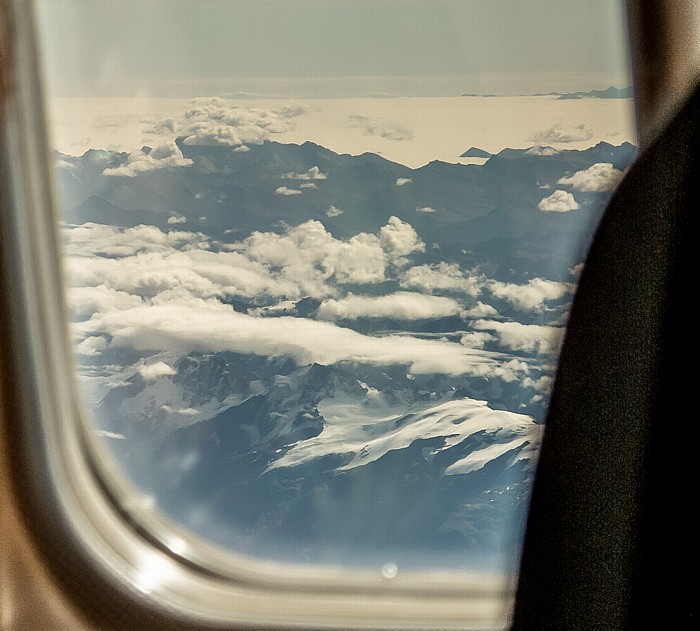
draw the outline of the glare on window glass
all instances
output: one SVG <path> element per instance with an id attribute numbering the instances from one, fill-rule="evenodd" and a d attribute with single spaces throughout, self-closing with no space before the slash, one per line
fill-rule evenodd
<path id="1" fill-rule="evenodd" d="M 81 395 L 94 427 L 127 475 L 162 512 L 208 542 L 258 558 L 377 568 L 393 576 L 405 567 L 511 571 L 515 568 L 557 355 L 586 248 L 606 202 L 635 154 L 622 7 L 619 2 L 417 0 L 251 1 L 230 2 L 45 0 L 38 3 L 64 240 L 66 283 Z"/>

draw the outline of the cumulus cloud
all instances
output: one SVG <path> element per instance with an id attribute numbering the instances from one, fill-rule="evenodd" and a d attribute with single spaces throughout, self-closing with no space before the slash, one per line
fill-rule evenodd
<path id="1" fill-rule="evenodd" d="M 272 135 L 284 133 L 294 129 L 294 118 L 308 112 L 308 106 L 301 104 L 288 104 L 274 110 L 269 110 L 243 106 L 231 100 L 218 97 L 202 97 L 192 101 L 184 116 L 176 120 L 171 118 L 155 122 L 148 133 L 161 137 L 165 135 L 172 137 L 175 133 L 183 137 L 185 145 L 219 145 L 230 146 L 233 151 L 247 151 L 250 144 L 260 144 L 270 139 Z"/>
<path id="2" fill-rule="evenodd" d="M 250 257 L 266 266 L 278 270 L 279 275 L 294 281 L 302 287 L 307 295 L 329 295 L 328 280 L 343 284 L 364 284 L 382 282 L 385 278 L 385 268 L 390 257 L 376 235 L 365 233 L 355 235 L 346 241 L 335 239 L 320 222 L 311 220 L 295 227 L 283 234 L 255 232 L 240 245 Z"/>
<path id="3" fill-rule="evenodd" d="M 151 381 L 163 376 L 173 376 L 177 371 L 170 366 L 163 362 L 156 362 L 158 363 L 143 365 L 138 368 L 138 372 L 146 381 Z"/>
<path id="4" fill-rule="evenodd" d="M 413 374 L 475 375 L 522 381 L 531 373 L 527 363 L 508 355 L 484 350 L 483 345 L 496 339 L 505 348 L 528 348 L 523 330 L 496 329 L 503 323 L 490 321 L 496 311 L 481 302 L 466 312 L 458 298 L 432 295 L 436 291 L 455 291 L 476 296 L 487 281 L 448 263 L 418 266 L 399 272 L 395 262 L 424 250 L 424 244 L 411 225 L 394 216 L 376 233 L 360 233 L 346 239 L 337 239 L 317 220 L 275 232 L 256 232 L 238 242 L 218 243 L 199 233 L 173 230 L 167 233 L 151 225 L 125 229 L 93 224 L 65 227 L 66 265 L 72 286 L 68 297 L 78 320 L 73 326 L 82 356 L 97 356 L 108 348 L 126 347 L 139 351 L 209 352 L 230 351 L 264 356 L 287 355 L 301 364 L 316 362 L 327 365 L 348 362 L 382 366 L 403 366 Z M 458 342 L 407 334 L 367 335 L 335 324 L 332 320 L 385 317 L 411 321 L 447 316 L 478 318 L 478 324 Z M 367 285 L 397 278 L 404 289 L 382 297 L 347 293 L 347 285 Z M 316 319 L 286 316 L 285 310 L 307 295 L 320 301 Z M 163 361 L 142 365 L 138 371 L 147 381 L 174 374 L 174 369 Z M 246 314 L 236 312 L 228 303 L 231 297 L 245 298 L 253 308 Z M 412 284 L 426 294 L 405 290 Z M 543 352 L 543 341 L 536 348 Z"/>
<path id="5" fill-rule="evenodd" d="M 411 181 L 414 181 L 410 178 L 400 177 L 396 179 L 395 185 L 400 187 L 413 182 Z"/>
<path id="6" fill-rule="evenodd" d="M 328 176 L 324 173 L 321 172 L 319 166 L 312 166 L 308 171 L 301 173 L 291 172 L 283 174 L 282 179 L 302 180 L 308 181 L 319 180 L 326 180 Z"/>
<path id="7" fill-rule="evenodd" d="M 168 218 L 167 223 L 170 225 L 178 224 L 182 224 L 187 222 L 187 218 L 183 216 L 179 215 L 172 215 Z"/>
<path id="8" fill-rule="evenodd" d="M 331 218 L 339 216 L 345 213 L 344 212 L 344 211 L 340 209 L 333 205 L 331 205 L 329 209 L 325 213 L 327 217 Z"/>
<path id="9" fill-rule="evenodd" d="M 590 140 L 593 136 L 593 131 L 583 123 L 573 126 L 565 126 L 559 122 L 545 130 L 536 133 L 529 139 L 540 144 L 557 143 L 572 143 Z"/>
<path id="10" fill-rule="evenodd" d="M 64 228 L 67 271 L 71 285 L 77 288 L 69 296 L 75 317 L 84 318 L 94 312 L 134 306 L 139 298 L 165 300 L 177 294 L 207 299 L 232 297 L 294 299 L 306 296 L 322 299 L 338 295 L 344 285 L 365 285 L 386 281 L 388 268 L 403 264 L 411 254 L 424 250 L 424 245 L 411 225 L 393 216 L 377 234 L 359 233 L 347 239 L 337 239 L 318 221 L 309 221 L 281 232 L 255 232 L 241 241 L 230 243 L 214 242 L 201 233 L 173 230 L 165 232 L 154 226 L 140 226 L 125 229 L 91 223 Z"/>
<path id="11" fill-rule="evenodd" d="M 524 311 L 540 311 L 544 310 L 546 302 L 560 300 L 574 291 L 574 286 L 569 283 L 556 282 L 539 278 L 535 278 L 524 284 L 514 284 L 492 281 L 487 286 L 493 296 L 507 301 L 515 307 Z"/>
<path id="12" fill-rule="evenodd" d="M 611 163 L 597 163 L 585 170 L 579 171 L 569 177 L 562 177 L 558 182 L 559 184 L 570 185 L 576 190 L 583 192 L 607 192 L 612 191 L 622 177 L 622 171 L 615 169 Z"/>
<path id="13" fill-rule="evenodd" d="M 366 296 L 350 294 L 340 300 L 328 299 L 321 304 L 318 310 L 319 317 L 326 320 L 368 318 L 390 318 L 400 320 L 411 320 L 432 319 L 456 315 L 461 312 L 461 305 L 456 301 L 449 298 L 428 295 L 412 292 L 396 292 L 383 296 Z"/>
<path id="14" fill-rule="evenodd" d="M 382 248 L 395 263 L 404 264 L 406 256 L 416 252 L 425 252 L 425 244 L 421 239 L 413 227 L 408 223 L 395 216 L 389 218 L 387 225 L 381 228 L 379 239 Z"/>
<path id="15" fill-rule="evenodd" d="M 285 279 L 282 274 L 274 274 L 262 264 L 239 252 L 227 251 L 212 252 L 207 250 L 209 244 L 201 234 L 171 231 L 167 234 L 152 226 L 141 226 L 129 229 L 122 229 L 94 224 L 86 224 L 67 229 L 66 264 L 69 281 L 74 287 L 69 290 L 68 300 L 75 316 L 84 317 L 96 311 L 105 311 L 135 306 L 140 300 L 175 292 L 206 298 L 232 296 L 298 296 L 301 290 L 298 283 Z"/>
<path id="16" fill-rule="evenodd" d="M 303 182 L 299 184 L 299 188 L 302 189 L 318 189 L 318 187 L 315 183 L 311 182 Z"/>
<path id="17" fill-rule="evenodd" d="M 417 289 L 432 293 L 439 292 L 453 292 L 475 297 L 480 293 L 483 279 L 471 273 L 464 271 L 455 263 L 442 262 L 438 264 L 416 266 L 404 271 L 399 282 L 402 288 Z"/>
<path id="18" fill-rule="evenodd" d="M 164 169 L 172 169 L 189 166 L 193 164 L 192 160 L 184 157 L 180 149 L 175 142 L 169 142 L 161 145 L 149 151 L 140 150 L 129 154 L 126 163 L 118 167 L 104 169 L 103 174 L 107 176 L 118 177 L 135 177 L 140 173 L 144 173 Z"/>
<path id="19" fill-rule="evenodd" d="M 571 193 L 561 190 L 556 190 L 549 196 L 541 200 L 538 205 L 538 210 L 545 212 L 567 212 L 579 209 L 580 207 Z"/>
<path id="20" fill-rule="evenodd" d="M 379 337 L 365 335 L 331 323 L 291 317 L 259 318 L 236 312 L 229 306 L 214 300 L 189 300 L 143 306 L 128 310 L 95 315 L 88 322 L 77 325 L 79 332 L 108 334 L 111 338 L 111 346 L 132 348 L 136 350 L 163 350 L 189 352 L 216 352 L 227 351 L 264 356 L 288 355 L 301 364 L 315 363 L 330 365 L 346 362 L 383 366 L 398 365 L 407 366 L 412 374 L 480 375 L 485 376 L 510 372 L 524 376 L 528 366 L 504 364 L 500 355 L 441 340 L 427 340 L 408 336 L 394 335 Z M 167 374 L 152 368 L 154 375 Z"/>
<path id="21" fill-rule="evenodd" d="M 415 210 L 419 213 L 430 214 L 437 212 L 434 208 L 427 206 L 423 207 L 419 207 Z"/>
<path id="22" fill-rule="evenodd" d="M 363 115 L 352 115 L 348 117 L 348 127 L 361 129 L 365 135 L 375 136 L 394 141 L 412 140 L 414 136 L 412 131 L 403 125 L 371 118 Z"/>
<path id="23" fill-rule="evenodd" d="M 296 189 L 292 189 L 285 186 L 281 186 L 276 189 L 275 192 L 278 195 L 287 196 L 291 196 L 302 195 L 302 191 Z"/>
<path id="24" fill-rule="evenodd" d="M 557 327 L 538 325 L 528 325 L 517 322 L 502 322 L 490 320 L 481 320 L 472 324 L 473 328 L 479 331 L 492 331 L 498 336 L 500 345 L 512 351 L 536 352 L 548 355 L 558 352 L 565 331 L 564 327 Z"/>

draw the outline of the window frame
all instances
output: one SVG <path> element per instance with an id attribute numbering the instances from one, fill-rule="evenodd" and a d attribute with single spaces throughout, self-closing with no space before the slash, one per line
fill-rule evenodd
<path id="1" fill-rule="evenodd" d="M 425 591 L 418 576 L 413 584 L 388 582 L 379 575 L 356 577 L 355 590 L 346 578 L 330 575 L 300 586 L 297 576 L 281 577 L 273 566 L 261 572 L 258 562 L 242 566 L 239 574 L 222 571 L 219 552 L 206 546 L 195 556 L 177 547 L 191 550 L 193 544 L 176 527 L 138 506 L 126 513 L 118 508 L 133 491 L 117 476 L 100 476 L 93 458 L 103 447 L 86 432 L 72 376 L 72 347 L 67 333 L 51 169 L 43 112 L 36 39 L 30 0 L 17 0 L 0 4 L 0 10 L 11 10 L 14 61 L 6 134 L 0 154 L 0 173 L 11 178 L 12 187 L 3 189 L 0 234 L 2 285 L 4 291 L 2 356 L 5 447 L 3 456 L 13 469 L 11 482 L 21 513 L 36 546 L 42 549 L 52 572 L 75 591 L 93 581 L 93 588 L 84 590 L 113 617 L 120 604 L 135 611 L 136 621 L 150 615 L 153 625 L 164 624 L 169 628 L 236 628 L 242 626 L 345 628 L 481 628 L 484 621 L 473 617 L 478 601 L 493 607 L 514 595 L 514 584 L 485 588 L 477 584 L 455 584 L 452 576 L 433 582 L 434 589 Z M 636 91 L 644 97 L 637 102 L 640 136 L 647 145 L 689 90 L 698 74 L 697 56 L 682 55 L 689 34 L 700 31 L 683 0 L 657 3 L 657 12 L 650 11 L 651 2 L 630 0 Z M 141 575 L 145 558 L 159 567 L 159 574 L 149 579 Z M 68 420 L 73 429 L 66 431 L 56 419 Z M 687 29 L 673 28 L 680 14 Z M 260 585 L 272 586 L 265 597 Z"/>

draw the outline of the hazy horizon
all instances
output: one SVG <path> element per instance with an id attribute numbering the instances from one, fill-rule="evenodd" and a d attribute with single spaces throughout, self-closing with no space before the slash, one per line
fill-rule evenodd
<path id="1" fill-rule="evenodd" d="M 261 98 L 331 98 L 385 94 L 404 96 L 458 96 L 465 93 L 516 95 L 630 86 L 625 17 L 621 1 L 595 0 L 585 3 L 563 3 L 558 0 L 332 0 L 326 2 L 270 0 L 207 1 L 165 0 L 108 2 L 104 0 L 38 0 L 37 5 L 50 94 L 63 97 L 129 96 L 185 98 L 253 93 Z"/>

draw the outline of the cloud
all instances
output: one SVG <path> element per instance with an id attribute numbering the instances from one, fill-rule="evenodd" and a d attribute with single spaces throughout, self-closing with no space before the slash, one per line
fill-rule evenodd
<path id="1" fill-rule="evenodd" d="M 66 266 L 71 284 L 69 299 L 82 321 L 72 323 L 80 343 L 78 353 L 95 356 L 109 347 L 125 347 L 140 351 L 209 352 L 230 351 L 263 356 L 287 355 L 301 364 L 316 362 L 327 365 L 348 362 L 382 366 L 400 365 L 415 374 L 476 375 L 523 381 L 530 373 L 529 364 L 506 355 L 483 350 L 483 345 L 497 336 L 503 346 L 514 345 L 514 332 L 494 330 L 499 323 L 485 325 L 494 310 L 480 302 L 471 311 L 470 317 L 483 316 L 480 324 L 458 342 L 441 339 L 426 339 L 410 334 L 368 335 L 334 324 L 332 320 L 383 317 L 410 320 L 466 315 L 459 299 L 401 290 L 383 297 L 346 293 L 345 285 L 373 284 L 388 280 L 387 269 L 397 274 L 394 262 L 423 250 L 424 244 L 411 225 L 393 216 L 376 234 L 360 233 L 346 239 L 337 239 L 317 220 L 278 232 L 256 232 L 238 242 L 218 243 L 199 233 L 179 231 L 165 232 L 151 225 L 125 229 L 93 224 L 65 227 Z M 477 294 L 485 279 L 464 273 L 456 264 L 413 267 L 400 274 L 401 280 L 438 288 Z M 320 320 L 286 316 L 283 309 L 307 295 L 320 300 Z M 148 380 L 173 374 L 170 366 L 158 362 L 141 367 L 140 372 Z M 236 312 L 227 301 L 235 296 L 246 299 L 253 308 L 248 314 Z M 269 304 L 280 306 L 274 313 L 264 313 Z"/>
<path id="2" fill-rule="evenodd" d="M 497 316 L 498 314 L 497 310 L 493 307 L 480 301 L 477 301 L 476 305 L 470 309 L 464 310 L 462 314 L 464 317 L 479 318 L 483 318 L 488 317 Z"/>
<path id="3" fill-rule="evenodd" d="M 186 145 L 222 145 L 232 147 L 234 151 L 247 151 L 250 144 L 261 144 L 273 136 L 293 130 L 295 125 L 292 119 L 307 112 L 308 106 L 301 104 L 287 104 L 275 110 L 267 110 L 259 108 L 245 107 L 231 100 L 218 97 L 202 97 L 192 101 L 184 116 L 176 120 L 171 118 L 155 122 L 148 133 L 158 136 L 171 136 L 176 133 L 183 138 Z"/>
<path id="4" fill-rule="evenodd" d="M 182 224 L 187 222 L 187 218 L 183 216 L 179 215 L 172 215 L 168 218 L 167 223 L 170 225 L 178 224 Z"/>
<path id="5" fill-rule="evenodd" d="M 267 357 L 285 355 L 304 365 L 315 363 L 330 365 L 346 362 L 382 366 L 403 365 L 413 374 L 481 375 L 526 374 L 527 366 L 504 363 L 501 355 L 467 347 L 460 344 L 441 340 L 426 340 L 404 335 L 368 336 L 331 323 L 291 317 L 259 318 L 236 312 L 229 306 L 214 300 L 188 300 L 143 306 L 128 310 L 95 315 L 87 322 L 76 325 L 78 332 L 86 335 L 99 333 L 111 335 L 110 346 L 131 348 L 139 351 L 152 350 L 190 352 L 215 352 L 228 351 Z"/>
<path id="6" fill-rule="evenodd" d="M 413 132 L 405 126 L 398 124 L 371 118 L 363 115 L 350 115 L 348 118 L 348 127 L 361 129 L 365 135 L 375 136 L 394 141 L 399 141 L 412 140 L 414 136 Z"/>
<path id="7" fill-rule="evenodd" d="M 88 317 L 96 312 L 105 312 L 122 309 L 127 309 L 139 305 L 142 301 L 139 296 L 102 285 L 97 286 L 71 287 L 67 290 L 67 301 L 72 317 L 83 318 Z"/>
<path id="8" fill-rule="evenodd" d="M 291 189 L 285 186 L 281 186 L 276 189 L 275 192 L 278 195 L 287 196 L 291 196 L 302 195 L 302 191 L 295 189 Z"/>
<path id="9" fill-rule="evenodd" d="M 409 178 L 400 177 L 396 179 L 395 185 L 400 187 L 410 183 L 412 183 L 413 179 Z"/>
<path id="10" fill-rule="evenodd" d="M 118 177 L 135 177 L 140 173 L 144 173 L 164 169 L 172 169 L 189 166 L 193 164 L 192 160 L 184 157 L 179 147 L 173 142 L 169 142 L 161 145 L 149 151 L 140 150 L 129 154 L 126 163 L 118 167 L 104 169 L 103 174 L 107 176 Z"/>
<path id="11" fill-rule="evenodd" d="M 93 313 L 134 306 L 141 300 L 178 292 L 205 298 L 233 296 L 298 296 L 301 290 L 299 284 L 272 272 L 264 265 L 239 252 L 231 251 L 208 252 L 209 243 L 202 234 L 174 231 L 165 233 L 152 226 L 122 229 L 96 224 L 86 224 L 66 229 L 66 269 L 69 281 L 74 287 L 69 290 L 68 300 L 75 316 L 84 317 Z"/>
<path id="12" fill-rule="evenodd" d="M 538 325 L 528 325 L 517 322 L 501 322 L 490 320 L 480 320 L 472 324 L 473 328 L 480 331 L 492 331 L 498 336 L 500 345 L 510 350 L 516 351 L 537 352 L 541 354 L 550 355 L 558 352 L 566 328 Z"/>
<path id="13" fill-rule="evenodd" d="M 379 239 L 382 248 L 393 262 L 400 264 L 404 263 L 404 257 L 416 252 L 425 252 L 425 244 L 420 238 L 414 228 L 408 223 L 403 221 L 395 216 L 391 216 L 385 226 L 380 229 L 380 234 Z"/>
<path id="14" fill-rule="evenodd" d="M 582 123 L 575 126 L 565 126 L 560 123 L 556 123 L 555 125 L 545 130 L 536 133 L 529 139 L 540 144 L 557 143 L 570 143 L 587 141 L 593 138 L 593 131 Z"/>
<path id="15" fill-rule="evenodd" d="M 177 371 L 163 362 L 158 362 L 153 364 L 143 365 L 138 368 L 138 373 L 147 381 L 151 381 L 163 376 L 171 376 L 177 374 Z"/>
<path id="16" fill-rule="evenodd" d="M 241 241 L 230 243 L 216 243 L 201 233 L 173 230 L 165 232 L 154 226 L 142 225 L 127 229 L 90 223 L 64 228 L 66 260 L 66 268 L 72 288 L 69 298 L 75 317 L 84 318 L 93 313 L 134 306 L 142 299 L 165 301 L 184 296 L 206 299 L 215 298 L 242 297 L 257 301 L 267 299 L 298 299 L 305 296 L 319 298 L 338 297 L 344 285 L 366 285 L 386 281 L 386 268 L 403 264 L 412 253 L 423 251 L 424 245 L 411 225 L 393 216 L 377 234 L 359 233 L 347 239 L 337 239 L 318 221 L 309 221 L 281 232 L 255 232 Z"/>
<path id="17" fill-rule="evenodd" d="M 79 355 L 87 357 L 94 357 L 102 355 L 102 352 L 107 348 L 108 344 L 107 340 L 103 337 L 99 336 L 92 336 L 85 339 L 75 346 L 75 352 Z"/>
<path id="18" fill-rule="evenodd" d="M 301 173 L 291 172 L 283 174 L 282 179 L 302 180 L 308 181 L 319 180 L 326 180 L 328 176 L 324 173 L 321 172 L 318 166 L 312 166 L 308 171 Z"/>
<path id="19" fill-rule="evenodd" d="M 586 192 L 607 192 L 612 191 L 623 176 L 622 171 L 615 169 L 611 163 L 597 163 L 585 170 L 579 171 L 569 177 L 562 177 L 558 182 L 559 184 L 570 185 L 577 191 Z"/>
<path id="20" fill-rule="evenodd" d="M 318 189 L 318 187 L 315 183 L 311 182 L 303 182 L 299 184 L 299 188 L 302 189 Z"/>
<path id="21" fill-rule="evenodd" d="M 320 222 L 312 220 L 290 229 L 284 234 L 255 232 L 240 245 L 250 257 L 268 267 L 278 270 L 280 275 L 299 284 L 307 295 L 327 295 L 333 290 L 329 288 L 329 281 L 344 284 L 369 284 L 385 281 L 385 269 L 390 255 L 386 252 L 377 236 L 369 233 L 360 233 L 345 241 L 335 239 Z"/>
<path id="22" fill-rule="evenodd" d="M 411 320 L 432 319 L 456 315 L 460 313 L 462 309 L 459 303 L 453 299 L 410 292 L 396 292 L 383 296 L 365 296 L 350 294 L 340 300 L 332 299 L 326 300 L 320 306 L 317 313 L 323 320 L 369 318 L 390 318 L 400 320 Z"/>
<path id="23" fill-rule="evenodd" d="M 87 223 L 69 228 L 64 231 L 68 238 L 66 249 L 67 255 L 121 257 L 146 252 L 166 251 L 175 248 L 190 247 L 205 248 L 209 247 L 209 238 L 201 233 L 181 231 L 170 231 L 165 233 L 155 226 L 149 225 L 140 225 L 130 228 L 122 228 L 92 223 Z"/>
<path id="24" fill-rule="evenodd" d="M 415 266 L 405 271 L 401 277 L 399 285 L 403 288 L 418 289 L 432 293 L 437 292 L 453 292 L 475 297 L 480 293 L 483 279 L 471 273 L 465 272 L 455 263 L 442 262 L 438 264 Z"/>
<path id="25" fill-rule="evenodd" d="M 345 213 L 344 212 L 344 211 L 338 208 L 333 205 L 331 205 L 329 209 L 325 213 L 327 217 L 331 218 L 339 216 Z"/>
<path id="26" fill-rule="evenodd" d="M 551 281 L 539 278 L 535 278 L 522 285 L 505 283 L 497 281 L 492 281 L 487 285 L 490 292 L 497 298 L 504 299 L 515 307 L 524 311 L 540 311 L 544 310 L 546 302 L 560 300 L 574 291 L 574 284 Z"/>
<path id="27" fill-rule="evenodd" d="M 571 193 L 561 190 L 556 190 L 549 196 L 541 200 L 538 205 L 538 210 L 545 212 L 567 212 L 579 209 L 580 207 Z"/>
<path id="28" fill-rule="evenodd" d="M 575 279 L 579 279 L 583 271 L 584 265 L 586 265 L 582 262 L 575 265 L 571 268 L 569 270 L 569 274 Z"/>
<path id="29" fill-rule="evenodd" d="M 481 331 L 471 331 L 473 332 L 464 333 L 460 339 L 460 343 L 465 346 L 472 348 L 483 348 L 486 343 L 497 341 L 497 337 L 487 332 Z"/>
<path id="30" fill-rule="evenodd" d="M 431 214 L 436 212 L 435 208 L 430 207 L 427 206 L 423 207 L 417 207 L 416 212 L 420 213 Z"/>

